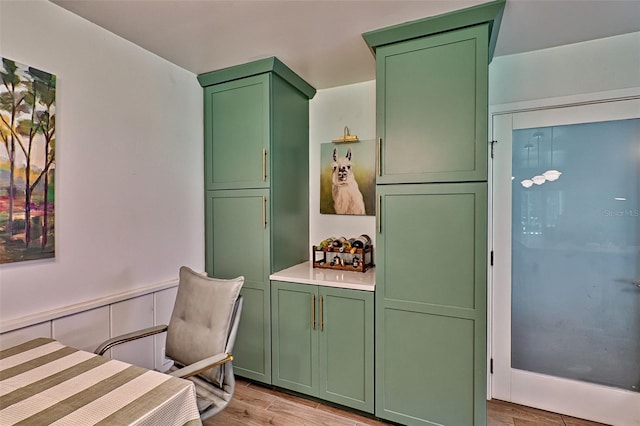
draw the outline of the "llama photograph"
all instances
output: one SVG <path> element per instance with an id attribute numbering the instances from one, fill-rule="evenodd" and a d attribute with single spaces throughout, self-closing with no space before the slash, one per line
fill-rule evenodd
<path id="1" fill-rule="evenodd" d="M 375 215 L 375 141 L 361 141 L 363 142 L 337 144 L 333 143 L 321 144 L 320 208 L 320 213 L 325 214 L 354 215 Z"/>

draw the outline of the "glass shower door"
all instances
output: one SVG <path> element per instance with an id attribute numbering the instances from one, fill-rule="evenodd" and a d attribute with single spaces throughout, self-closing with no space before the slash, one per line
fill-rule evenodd
<path id="1" fill-rule="evenodd" d="M 508 253 L 509 266 L 496 273 L 495 291 L 500 291 L 499 279 L 510 284 L 510 309 L 502 309 L 501 318 L 509 316 L 509 328 L 501 330 L 510 345 L 501 352 L 508 369 L 502 368 L 501 374 L 508 374 L 508 379 L 498 378 L 497 384 L 508 382 L 508 391 L 497 391 L 509 395 L 509 400 L 614 424 L 638 424 L 640 420 L 640 119 L 632 116 L 640 110 L 634 102 L 627 104 L 627 114 L 609 114 L 605 106 L 601 116 L 582 113 L 595 109 L 593 105 L 546 113 L 542 111 L 512 114 L 510 130 L 505 116 L 497 120 L 496 131 L 510 132 L 510 155 L 501 161 L 510 161 L 510 167 L 496 166 L 494 219 L 509 213 L 509 224 L 493 221 L 498 237 L 493 243 Z M 572 401 L 585 394 L 594 394 L 594 400 Z M 509 192 L 508 198 L 497 189 L 501 187 Z M 601 406 L 593 411 L 591 404 Z M 497 263 L 503 257 L 497 253 Z"/>

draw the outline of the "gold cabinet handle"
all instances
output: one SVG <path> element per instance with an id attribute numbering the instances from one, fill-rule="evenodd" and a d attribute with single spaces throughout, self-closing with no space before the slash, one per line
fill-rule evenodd
<path id="1" fill-rule="evenodd" d="M 380 195 L 378 195 L 378 200 L 377 219 L 377 223 L 378 233 L 380 233 L 382 232 L 381 225 L 381 218 L 382 200 L 382 196 Z"/>
<path id="2" fill-rule="evenodd" d="M 378 138 L 377 148 L 378 160 L 378 176 L 382 176 L 382 138 Z"/>
<path id="3" fill-rule="evenodd" d="M 321 294 L 319 297 L 319 307 L 320 325 L 320 331 L 323 331 L 323 297 Z"/>
<path id="4" fill-rule="evenodd" d="M 315 294 L 312 294 L 311 303 L 311 315 L 312 325 L 312 329 L 314 329 L 316 328 L 315 311 Z"/>
<path id="5" fill-rule="evenodd" d="M 267 224 L 267 212 L 266 214 L 267 206 L 267 200 L 265 196 L 263 196 L 262 199 L 263 203 L 262 204 L 262 218 L 263 226 L 266 230 Z"/>
<path id="6" fill-rule="evenodd" d="M 262 151 L 262 175 L 263 181 L 266 181 L 267 177 L 267 160 L 266 162 L 267 154 L 267 150 L 263 148 Z"/>

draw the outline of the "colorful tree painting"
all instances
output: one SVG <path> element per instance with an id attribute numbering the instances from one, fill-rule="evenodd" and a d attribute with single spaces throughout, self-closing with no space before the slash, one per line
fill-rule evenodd
<path id="1" fill-rule="evenodd" d="M 55 101 L 56 79 L 55 75 L 1 57 L 0 77 L 0 263 L 14 262 L 54 257 L 55 249 L 54 205 L 55 135 Z"/>

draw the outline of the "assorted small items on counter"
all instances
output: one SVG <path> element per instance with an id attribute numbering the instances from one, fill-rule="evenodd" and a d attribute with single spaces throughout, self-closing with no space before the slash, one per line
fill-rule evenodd
<path id="1" fill-rule="evenodd" d="M 320 268 L 344 270 L 363 272 L 373 266 L 373 248 L 370 236 L 363 234 L 356 238 L 334 237 L 328 238 L 322 241 L 316 246 L 312 247 L 313 268 Z"/>

